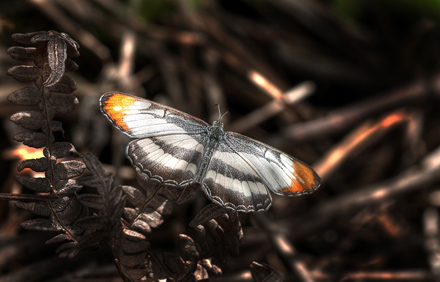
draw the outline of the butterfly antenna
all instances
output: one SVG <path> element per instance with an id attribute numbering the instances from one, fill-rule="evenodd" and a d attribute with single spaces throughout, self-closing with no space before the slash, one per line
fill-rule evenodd
<path id="1" fill-rule="evenodd" d="M 219 117 L 219 121 L 222 121 L 222 119 L 227 113 L 228 115 L 228 111 L 223 114 L 224 115 L 221 114 L 220 105 L 218 104 L 216 104 L 214 105 L 218 107 Z"/>
<path id="2" fill-rule="evenodd" d="M 223 115 L 220 116 L 220 120 L 222 120 L 222 119 L 225 115 L 229 113 L 227 110 Z"/>
<path id="3" fill-rule="evenodd" d="M 220 105 L 219 104 L 215 104 L 216 107 L 217 105 L 219 116 L 220 121 L 221 119 L 221 114 Z"/>

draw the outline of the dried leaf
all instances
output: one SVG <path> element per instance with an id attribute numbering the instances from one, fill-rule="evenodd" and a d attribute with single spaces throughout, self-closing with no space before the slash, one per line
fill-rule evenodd
<path id="1" fill-rule="evenodd" d="M 65 157 L 76 152 L 76 150 L 72 143 L 68 142 L 56 142 L 51 145 L 51 155 L 58 159 L 61 158 Z M 44 155 L 48 158 L 50 157 L 47 149 L 46 147 L 43 151 Z"/>
<path id="2" fill-rule="evenodd" d="M 172 211 L 172 205 L 169 200 L 165 198 L 161 195 L 160 194 L 156 194 L 155 198 L 149 199 L 148 207 L 155 210 L 156 211 L 162 215 L 167 215 L 171 213 Z"/>
<path id="3" fill-rule="evenodd" d="M 28 47 L 14 46 L 9 48 L 8 48 L 7 52 L 12 58 L 16 60 L 23 61 L 33 60 L 37 55 L 37 48 L 33 47 Z"/>
<path id="4" fill-rule="evenodd" d="M 45 242 L 47 244 L 59 243 L 67 240 L 70 240 L 70 238 L 67 234 L 61 233 L 63 234 L 59 234 L 50 239 Z"/>
<path id="5" fill-rule="evenodd" d="M 10 117 L 10 120 L 26 129 L 35 130 L 41 129 L 45 126 L 47 121 L 42 113 L 38 111 L 24 111 L 16 113 Z"/>
<path id="6" fill-rule="evenodd" d="M 64 33 L 60 33 L 61 37 L 63 37 L 65 41 L 67 44 L 67 56 L 70 57 L 78 57 L 80 54 L 78 50 L 80 48 L 79 44 L 68 35 L 69 34 Z"/>
<path id="7" fill-rule="evenodd" d="M 222 273 L 222 272 L 221 268 L 220 268 L 214 264 L 212 264 L 211 258 L 207 259 L 203 259 L 201 263 L 202 263 L 202 266 L 210 272 L 215 274 L 216 275 L 221 275 Z"/>
<path id="8" fill-rule="evenodd" d="M 150 225 L 146 222 L 142 220 L 138 219 L 135 219 L 131 226 L 134 230 L 138 231 L 141 233 L 146 234 L 151 233 L 151 229 Z"/>
<path id="9" fill-rule="evenodd" d="M 143 221 L 147 223 L 150 227 L 155 228 L 159 226 L 163 223 L 163 219 L 161 214 L 157 211 L 150 208 L 147 208 L 145 212 L 141 213 L 138 218 L 138 219 Z"/>
<path id="10" fill-rule="evenodd" d="M 71 257 L 75 256 L 78 251 L 74 249 L 77 245 L 77 242 L 69 242 L 61 245 L 61 246 L 57 248 L 56 253 L 58 253 L 60 257 Z"/>
<path id="11" fill-rule="evenodd" d="M 100 195 L 88 194 L 82 194 L 84 195 L 79 195 L 77 198 L 82 204 L 90 208 L 92 208 L 96 210 L 100 210 L 104 208 L 104 205 L 102 197 Z"/>
<path id="12" fill-rule="evenodd" d="M 31 41 L 31 39 L 35 36 L 42 33 L 48 33 L 45 31 L 38 31 L 36 32 L 28 33 L 22 34 L 24 33 L 16 33 L 11 36 L 13 40 L 19 43 L 29 45 L 35 42 Z"/>
<path id="13" fill-rule="evenodd" d="M 46 203 L 30 202 L 16 202 L 16 206 L 27 210 L 37 215 L 46 217 L 50 215 L 51 213 L 51 211 Z"/>
<path id="14" fill-rule="evenodd" d="M 42 43 L 47 42 L 47 49 L 49 65 L 51 70 L 51 73 L 47 80 L 43 84 L 48 87 L 54 85 L 61 79 L 64 74 L 65 70 L 65 62 L 68 56 L 78 56 L 79 54 L 78 50 L 79 46 L 77 42 L 73 40 L 70 36 L 64 33 L 59 33 L 52 30 L 48 32 L 40 32 L 34 35 L 30 40 L 31 43 Z"/>
<path id="15" fill-rule="evenodd" d="M 184 260 L 193 261 L 197 261 L 200 255 L 196 248 L 194 240 L 190 237 L 184 234 L 179 234 L 178 243 L 178 248 Z"/>
<path id="16" fill-rule="evenodd" d="M 119 186 L 115 188 L 114 188 L 109 195 L 109 198 L 110 202 L 114 203 L 118 203 L 118 204 L 122 201 L 124 201 L 125 204 L 125 196 Z M 122 206 L 120 210 L 119 209 L 119 214 L 122 214 Z"/>
<path id="17" fill-rule="evenodd" d="M 195 229 L 194 227 L 195 234 L 195 238 L 199 245 L 201 250 L 208 250 L 214 246 L 216 245 L 215 240 L 210 236 L 209 236 L 207 231 L 206 230 L 205 226 L 201 225 L 198 225 Z"/>
<path id="18" fill-rule="evenodd" d="M 74 247 L 76 247 L 74 244 L 72 248 L 70 245 L 67 247 L 71 247 L 70 249 L 66 247 L 66 250 L 62 252 L 56 251 L 57 252 L 59 257 L 62 258 L 67 258 L 71 259 L 75 257 L 79 252 L 79 250 Z"/>
<path id="19" fill-rule="evenodd" d="M 55 84 L 51 86 L 47 86 L 51 92 L 67 94 L 69 94 L 73 92 L 77 89 L 76 82 L 69 76 L 65 74 L 64 74 L 62 78 Z M 78 103 L 75 96 L 76 104 L 78 104 Z"/>
<path id="20" fill-rule="evenodd" d="M 135 219 L 138 214 L 136 210 L 132 208 L 126 207 L 124 207 L 123 215 L 125 219 L 129 222 L 131 222 Z"/>
<path id="21" fill-rule="evenodd" d="M 135 242 L 144 240 L 147 238 L 142 234 L 137 232 L 126 228 L 124 228 L 123 231 L 124 239 L 130 240 Z"/>
<path id="22" fill-rule="evenodd" d="M 50 181 L 46 178 L 35 178 L 25 175 L 15 175 L 15 177 L 16 181 L 25 187 L 35 192 L 40 193 L 49 193 L 53 190 L 51 188 Z"/>
<path id="23" fill-rule="evenodd" d="M 209 279 L 209 275 L 207 271 L 201 264 L 197 264 L 197 268 L 195 272 L 194 273 L 194 277 L 195 281 L 199 281 L 203 280 L 207 281 Z"/>
<path id="24" fill-rule="evenodd" d="M 136 254 L 142 252 L 144 252 L 148 250 L 150 246 L 150 244 L 149 242 L 145 240 L 137 241 L 126 240 L 122 240 L 121 247 L 122 251 L 127 254 Z"/>
<path id="25" fill-rule="evenodd" d="M 41 100 L 40 98 L 41 96 L 41 91 L 34 87 L 26 87 L 15 91 L 8 96 L 8 101 L 15 104 L 27 106 L 34 106 L 39 104 Z"/>
<path id="26" fill-rule="evenodd" d="M 85 169 L 86 168 L 84 163 L 80 161 L 72 160 L 68 161 L 66 161 L 56 164 L 55 169 L 55 173 L 58 178 L 62 180 L 65 180 L 81 175 Z"/>
<path id="27" fill-rule="evenodd" d="M 199 225 L 203 224 L 212 219 L 214 219 L 226 213 L 227 213 L 227 209 L 217 204 L 212 203 L 202 208 L 196 216 L 189 224 L 189 226 L 193 227 L 193 228 Z"/>
<path id="28" fill-rule="evenodd" d="M 121 188 L 126 196 L 127 196 L 127 200 L 132 204 L 137 207 L 141 207 L 147 202 L 147 198 L 145 197 L 143 193 L 134 187 L 130 186 L 121 186 Z"/>
<path id="29" fill-rule="evenodd" d="M 19 163 L 17 167 L 18 171 L 22 171 L 23 169 L 28 168 L 36 172 L 43 172 L 47 171 L 49 167 L 49 163 L 47 159 L 45 158 L 38 158 L 40 159 L 35 159 L 25 160 Z"/>
<path id="30" fill-rule="evenodd" d="M 60 195 L 67 195 L 71 194 L 76 193 L 81 190 L 83 186 L 79 184 L 78 184 L 77 180 L 71 179 L 67 179 L 69 180 L 61 180 L 56 183 L 55 188 L 54 190 Z"/>
<path id="31" fill-rule="evenodd" d="M 64 39 L 56 35 L 58 34 L 54 34 L 54 36 L 51 36 L 47 44 L 47 49 L 49 65 L 51 71 L 50 75 L 43 84 L 47 87 L 54 85 L 60 81 L 63 76 L 65 72 L 65 61 L 67 58 L 67 45 Z"/>
<path id="32" fill-rule="evenodd" d="M 56 217 L 53 218 L 54 222 L 58 222 L 64 226 L 69 226 L 70 232 L 74 234 L 82 232 L 81 230 L 72 226 L 76 220 L 82 216 L 86 215 L 87 209 L 75 199 L 77 198 L 64 196 L 65 197 L 58 198 L 54 200 L 50 203 L 53 211 L 56 213 Z"/>
<path id="33" fill-rule="evenodd" d="M 22 223 L 21 224 L 21 225 L 24 229 L 42 231 L 59 231 L 59 229 L 58 227 L 53 225 L 52 221 L 48 219 L 37 218 L 37 219 L 28 220 Z"/>
<path id="34" fill-rule="evenodd" d="M 38 132 L 22 132 L 15 134 L 13 137 L 13 139 L 19 142 L 23 142 L 24 145 L 29 146 L 35 148 L 41 148 L 46 146 L 47 140 L 46 136 L 44 133 Z M 52 135 L 49 141 L 49 142 L 53 142 L 54 138 Z"/>
<path id="35" fill-rule="evenodd" d="M 20 82 L 33 82 L 37 80 L 41 74 L 41 73 L 40 69 L 34 66 L 21 65 L 19 66 L 15 66 L 9 69 L 7 73 L 7 74 L 11 76 L 15 79 Z"/>

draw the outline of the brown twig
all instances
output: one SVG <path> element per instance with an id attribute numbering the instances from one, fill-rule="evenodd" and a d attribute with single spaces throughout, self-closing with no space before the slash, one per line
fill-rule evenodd
<path id="1" fill-rule="evenodd" d="M 277 98 L 263 106 L 254 110 L 254 111 L 243 117 L 237 120 L 232 124 L 228 128 L 233 131 L 244 132 L 254 127 L 260 123 L 283 111 L 285 109 L 285 105 L 290 105 L 298 102 L 310 95 L 314 89 L 314 84 L 310 82 L 305 82 L 284 93 L 279 94 L 282 96 L 276 96 Z M 276 93 L 280 93 L 278 89 L 277 89 Z"/>
<path id="2" fill-rule="evenodd" d="M 368 121 L 353 131 L 340 142 L 327 152 L 325 156 L 313 166 L 315 170 L 321 178 L 322 182 L 324 182 L 331 177 L 331 176 L 347 158 L 351 157 L 355 154 L 359 154 L 359 152 L 370 146 L 383 136 L 387 132 L 394 128 L 403 122 L 409 121 L 411 116 L 406 111 L 399 110 L 387 115 L 376 122 Z"/>
<path id="3" fill-rule="evenodd" d="M 353 104 L 344 108 L 339 109 L 329 113 L 323 117 L 305 122 L 289 126 L 283 129 L 283 133 L 286 138 L 290 138 L 297 142 L 303 142 L 314 139 L 320 138 L 325 136 L 334 135 L 351 127 L 369 117 L 386 111 L 391 109 L 409 105 L 412 106 L 416 103 L 420 103 L 426 100 L 429 96 L 430 90 L 424 81 L 417 81 L 407 86 L 401 87 L 392 91 L 381 94 L 371 99 Z M 438 92 L 438 88 L 434 85 L 434 90 Z"/>

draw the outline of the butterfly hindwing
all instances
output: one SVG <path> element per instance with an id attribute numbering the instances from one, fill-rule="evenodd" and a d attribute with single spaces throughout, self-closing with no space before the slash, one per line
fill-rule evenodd
<path id="1" fill-rule="evenodd" d="M 139 139 L 130 142 L 127 148 L 127 155 L 132 163 L 151 179 L 167 184 L 175 186 L 182 186 L 193 183 L 205 149 L 206 144 L 204 135 L 193 135 L 195 136 L 174 134 Z"/>
<path id="2" fill-rule="evenodd" d="M 231 132 L 226 132 L 224 140 L 240 157 L 244 159 L 249 166 L 251 166 L 268 188 L 277 195 L 290 196 L 296 196 L 311 193 L 319 187 L 320 183 L 320 178 L 313 169 L 301 161 L 265 144 L 242 135 Z"/>
<path id="3" fill-rule="evenodd" d="M 203 189 L 207 196 L 213 201 L 225 207 L 235 210 L 244 212 L 257 211 L 263 211 L 268 209 L 271 203 L 271 197 L 267 189 L 257 173 L 246 162 L 246 161 L 237 154 L 225 143 L 220 142 L 214 152 L 212 156 L 203 181 Z"/>
<path id="4" fill-rule="evenodd" d="M 101 110 L 108 119 L 119 129 L 126 134 L 133 138 L 141 138 L 160 135 L 175 134 L 189 134 L 198 133 L 206 131 L 209 125 L 205 122 L 199 119 L 170 107 L 165 106 L 149 100 L 140 98 L 135 96 L 121 93 L 107 92 L 100 98 Z"/>

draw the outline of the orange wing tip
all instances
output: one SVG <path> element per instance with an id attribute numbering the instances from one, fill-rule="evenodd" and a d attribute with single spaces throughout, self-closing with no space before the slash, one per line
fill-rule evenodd
<path id="1" fill-rule="evenodd" d="M 124 117 L 126 116 L 125 111 L 129 110 L 129 108 L 138 100 L 133 97 L 118 93 L 114 93 L 104 97 L 102 101 L 102 107 L 109 118 L 114 121 L 114 123 L 126 131 L 130 131 L 127 125 L 124 121 Z"/>
<path id="2" fill-rule="evenodd" d="M 308 166 L 300 162 L 294 162 L 293 167 L 296 176 L 291 179 L 292 185 L 281 190 L 282 193 L 288 195 L 295 195 L 308 194 L 312 193 L 319 188 L 320 184 L 320 179 L 318 175 Z"/>

